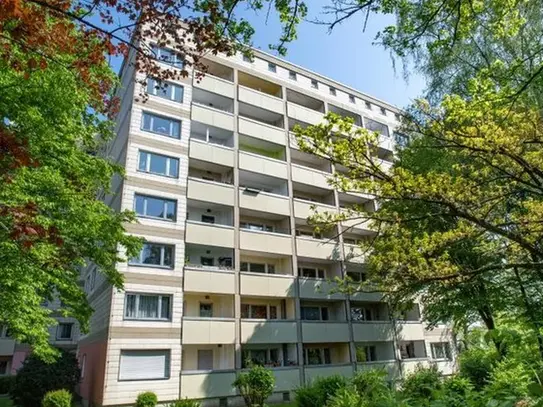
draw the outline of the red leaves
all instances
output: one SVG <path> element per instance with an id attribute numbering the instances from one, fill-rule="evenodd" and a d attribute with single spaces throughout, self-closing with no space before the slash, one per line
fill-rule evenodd
<path id="1" fill-rule="evenodd" d="M 38 166 L 38 162 L 31 157 L 28 148 L 28 142 L 24 139 L 22 140 L 17 138 L 14 134 L 4 127 L 0 125 L 0 173 L 3 177 L 8 176 L 10 171 L 23 166 L 31 166 L 35 167 Z"/>

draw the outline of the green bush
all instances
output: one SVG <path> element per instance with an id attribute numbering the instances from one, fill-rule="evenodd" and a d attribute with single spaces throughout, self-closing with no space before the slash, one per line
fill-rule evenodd
<path id="1" fill-rule="evenodd" d="M 61 390 L 56 390 L 47 392 L 44 397 L 42 401 L 42 407 L 70 407 L 72 403 L 72 395 L 69 391 L 64 389 L 59 389 Z"/>
<path id="2" fill-rule="evenodd" d="M 434 398 L 435 393 L 440 391 L 442 388 L 442 379 L 441 374 L 435 365 L 426 368 L 419 365 L 414 372 L 406 376 L 401 387 L 401 394 L 403 398 L 418 406 L 422 406 L 429 405 L 430 401 Z"/>
<path id="3" fill-rule="evenodd" d="M 263 407 L 268 397 L 272 394 L 275 383 L 275 378 L 272 372 L 264 367 L 255 365 L 247 372 L 241 373 L 233 383 L 243 398 L 247 407 Z"/>
<path id="4" fill-rule="evenodd" d="M 18 371 L 12 386 L 10 393 L 15 405 L 22 407 L 35 407 L 41 405 L 42 400 L 47 392 L 54 390 L 65 389 L 73 394 L 80 379 L 80 371 L 77 359 L 74 353 L 62 351 L 60 355 L 54 363 L 46 363 L 33 354 L 26 358 L 22 366 Z"/>
<path id="5" fill-rule="evenodd" d="M 15 380 L 15 376 L 0 376 L 0 394 L 8 394 L 10 391 L 13 385 Z"/>
<path id="6" fill-rule="evenodd" d="M 326 407 L 366 407 L 369 405 L 358 392 L 353 387 L 347 388 L 339 389 L 334 396 L 330 398 L 330 399 L 326 405 Z"/>
<path id="7" fill-rule="evenodd" d="M 138 394 L 136 401 L 136 407 L 154 407 L 157 405 L 158 401 L 157 395 L 153 392 L 148 391 Z"/>
<path id="8" fill-rule="evenodd" d="M 328 401 L 332 398 L 341 390 L 347 388 L 348 382 L 344 377 L 337 375 L 324 378 L 317 378 L 314 382 L 307 386 L 303 387 L 297 389 L 295 399 L 297 407 L 321 407 L 326 405 Z"/>
<path id="9" fill-rule="evenodd" d="M 386 371 L 379 369 L 374 369 L 366 371 L 359 372 L 352 378 L 351 382 L 357 393 L 370 400 L 376 400 L 384 396 L 388 396 L 391 392 L 387 378 L 388 374 Z"/>
<path id="10" fill-rule="evenodd" d="M 186 399 L 181 399 L 177 400 L 169 405 L 169 407 L 200 407 L 200 402 L 191 399 L 185 398 Z"/>
<path id="11" fill-rule="evenodd" d="M 461 376 L 467 379 L 472 383 L 476 390 L 481 390 L 489 381 L 493 367 L 497 362 L 498 357 L 496 352 L 488 349 L 475 348 L 471 348 L 459 354 L 459 372 Z"/>

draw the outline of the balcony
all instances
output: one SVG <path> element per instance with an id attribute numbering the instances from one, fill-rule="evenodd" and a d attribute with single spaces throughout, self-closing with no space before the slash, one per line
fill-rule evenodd
<path id="1" fill-rule="evenodd" d="M 238 71 L 238 82 L 242 87 L 262 93 L 275 99 L 282 100 L 282 87 L 276 83 L 268 81 L 259 77 L 251 75 L 242 71 Z"/>
<path id="2" fill-rule="evenodd" d="M 348 378 L 353 376 L 354 373 L 352 364 L 345 362 L 347 363 L 341 364 L 323 365 L 309 366 L 305 366 L 305 379 L 308 384 L 312 382 L 318 378 L 320 378 L 338 375 Z"/>
<path id="3" fill-rule="evenodd" d="M 241 102 L 256 106 L 260 108 L 275 112 L 283 115 L 284 109 L 284 104 L 283 100 L 277 97 L 269 95 L 263 92 L 240 85 L 238 87 L 238 100 Z"/>
<path id="4" fill-rule="evenodd" d="M 233 318 L 229 319 L 225 318 L 205 318 L 183 317 L 183 345 L 188 344 L 231 344 L 235 343 L 235 321 Z"/>
<path id="5" fill-rule="evenodd" d="M 236 380 L 236 375 L 235 371 L 224 371 L 196 372 L 182 372 L 181 377 L 181 398 L 198 399 L 213 398 L 233 396 L 237 393 L 232 384 Z"/>
<path id="6" fill-rule="evenodd" d="M 194 88 L 198 88 L 206 91 L 225 96 L 232 99 L 235 97 L 234 86 L 231 80 L 228 80 L 214 75 L 209 73 L 204 74 L 198 73 L 196 74 L 200 77 L 194 79 L 193 84 Z"/>
<path id="7" fill-rule="evenodd" d="M 272 368 L 271 370 L 275 378 L 275 386 L 274 391 L 280 392 L 281 391 L 290 391 L 300 386 L 300 371 L 298 367 L 284 367 L 280 368 Z"/>
<path id="8" fill-rule="evenodd" d="M 337 292 L 333 293 L 331 292 L 338 287 L 335 283 L 334 283 L 324 279 L 311 278 L 305 277 L 298 277 L 300 297 L 302 298 L 313 299 L 317 299 L 338 300 L 345 299 L 345 295 Z"/>
<path id="9" fill-rule="evenodd" d="M 349 333 L 349 324 L 346 322 L 337 322 L 327 320 L 329 321 L 302 321 L 302 330 L 304 343 L 314 343 L 327 342 L 331 343 L 338 342 L 349 342 L 350 338 Z"/>
<path id="10" fill-rule="evenodd" d="M 267 232 L 242 229 L 240 232 L 240 248 L 244 250 L 273 253 L 283 255 L 292 255 L 292 243 L 291 236 L 287 234 L 283 234 Z"/>
<path id="11" fill-rule="evenodd" d="M 418 366 L 425 367 L 423 368 L 427 368 L 430 366 L 430 362 L 425 358 L 417 358 L 419 359 L 407 360 L 401 360 L 400 362 L 402 366 L 404 376 L 415 372 Z"/>
<path id="12" fill-rule="evenodd" d="M 329 173 L 293 163 L 292 166 L 292 180 L 293 182 L 307 185 L 311 185 L 322 189 L 331 190 L 332 188 L 328 183 L 328 179 L 331 175 Z"/>
<path id="13" fill-rule="evenodd" d="M 188 180 L 187 197 L 194 200 L 213 202 L 224 205 L 233 206 L 234 204 L 234 186 L 213 181 L 191 178 L 189 176 Z"/>
<path id="14" fill-rule="evenodd" d="M 456 371 L 456 367 L 454 361 L 450 360 L 441 360 L 437 361 L 433 361 L 432 364 L 435 364 L 440 372 L 444 375 L 451 375 L 455 373 Z"/>
<path id="15" fill-rule="evenodd" d="M 341 257 L 339 245 L 337 241 L 331 241 L 328 239 L 319 239 L 303 236 L 296 236 L 296 249 L 298 257 L 314 258 L 312 259 L 330 260 L 339 261 Z"/>
<path id="16" fill-rule="evenodd" d="M 378 370 L 382 370 L 386 371 L 388 375 L 388 379 L 391 380 L 399 377 L 400 373 L 399 366 L 399 362 L 394 360 L 389 360 L 387 361 L 376 361 L 360 363 L 357 364 L 357 370 L 359 371 Z"/>
<path id="17" fill-rule="evenodd" d="M 342 117 L 347 118 L 351 118 L 354 120 L 354 124 L 357 126 L 362 127 L 362 118 L 359 114 L 355 113 L 343 108 L 330 104 L 329 103 L 328 108 L 329 112 L 334 113 Z"/>
<path id="18" fill-rule="evenodd" d="M 287 109 L 289 120 L 292 119 L 312 125 L 316 125 L 324 121 L 324 113 L 302 106 L 289 102 L 287 104 Z"/>
<path id="19" fill-rule="evenodd" d="M 287 97 L 288 105 L 308 110 L 314 113 L 320 113 L 321 117 L 324 113 L 325 109 L 324 103 L 322 100 L 314 98 L 302 93 L 297 92 L 291 89 L 287 89 Z M 291 115 L 291 111 L 289 107 L 289 117 L 297 118 L 295 116 Z"/>
<path id="20" fill-rule="evenodd" d="M 303 219 L 305 220 L 316 213 L 316 212 L 321 213 L 329 212 L 330 213 L 336 213 L 337 211 L 335 206 L 322 204 L 322 203 L 296 198 L 294 200 L 294 216 L 299 219 Z M 296 191 L 295 194 L 296 197 Z"/>
<path id="21" fill-rule="evenodd" d="M 392 323 L 388 321 L 370 321 L 358 322 L 352 321 L 353 328 L 354 340 L 357 342 L 383 342 L 392 341 L 394 336 L 394 329 Z"/>
<path id="22" fill-rule="evenodd" d="M 233 272 L 228 271 L 210 270 L 203 267 L 205 266 L 187 265 L 184 271 L 184 292 L 191 292 L 212 293 L 231 294 L 235 294 L 235 277 Z"/>
<path id="23" fill-rule="evenodd" d="M 424 340 L 425 336 L 425 333 L 423 324 L 417 321 L 398 321 L 397 326 L 398 324 L 398 333 L 399 337 L 403 340 L 409 341 L 413 341 Z"/>
<path id="24" fill-rule="evenodd" d="M 238 133 L 246 135 L 282 145 L 286 145 L 286 135 L 283 126 L 283 116 L 276 113 L 257 108 L 252 106 L 240 103 L 239 112 Z"/>
<path id="25" fill-rule="evenodd" d="M 242 272 L 240 275 L 241 295 L 249 295 L 263 297 L 295 297 L 295 277 L 290 275 L 270 274 L 253 273 L 247 272 Z"/>
<path id="26" fill-rule="evenodd" d="M 215 144 L 195 139 L 191 139 L 190 144 L 189 157 L 195 159 L 212 162 L 223 166 L 232 167 L 234 166 L 234 153 L 233 149 Z"/>
<path id="27" fill-rule="evenodd" d="M 230 131 L 234 131 L 234 118 L 232 113 L 226 112 L 219 109 L 216 109 L 207 105 L 200 105 L 194 102 L 193 101 L 191 112 L 191 120 L 195 121 L 211 126 L 224 129 Z"/>
<path id="28" fill-rule="evenodd" d="M 265 192 L 249 191 L 245 188 L 239 188 L 239 204 L 240 208 L 257 211 L 258 210 L 269 213 L 273 213 L 279 215 L 290 216 L 290 205 L 289 198 L 286 196 L 277 195 Z"/>
<path id="29" fill-rule="evenodd" d="M 246 344 L 281 343 L 295 343 L 298 339 L 296 323 L 295 321 L 285 320 L 252 320 L 242 319 L 241 324 L 241 342 Z"/>
<path id="30" fill-rule="evenodd" d="M 280 160 L 253 153 L 252 152 L 240 151 L 239 154 L 239 169 L 244 170 L 251 171 L 271 176 L 277 178 L 287 179 L 287 166 L 285 162 Z"/>
<path id="31" fill-rule="evenodd" d="M 278 178 L 243 170 L 239 170 L 239 186 L 244 189 L 244 193 L 255 195 L 255 196 L 262 192 L 273 194 L 288 198 L 289 194 L 288 189 L 288 183 L 286 179 Z"/>
<path id="32" fill-rule="evenodd" d="M 234 228 L 230 226 L 202 223 L 203 222 L 186 221 L 186 235 L 185 239 L 187 243 L 234 248 Z"/>

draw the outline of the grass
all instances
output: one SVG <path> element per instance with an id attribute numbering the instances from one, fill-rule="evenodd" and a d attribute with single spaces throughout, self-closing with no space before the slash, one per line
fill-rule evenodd
<path id="1" fill-rule="evenodd" d="M 295 403 L 293 402 L 288 403 L 274 404 L 270 405 L 270 407 L 295 407 Z M 0 407 L 4 407 L 2 406 L 0 405 Z"/>
<path id="2" fill-rule="evenodd" d="M 2 396 L 0 396 L 0 407 L 12 407 L 12 403 L 10 398 Z"/>

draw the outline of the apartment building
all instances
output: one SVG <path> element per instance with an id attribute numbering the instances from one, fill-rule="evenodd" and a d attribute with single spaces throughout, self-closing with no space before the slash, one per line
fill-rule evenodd
<path id="1" fill-rule="evenodd" d="M 343 170 L 300 150 L 291 131 L 295 125 L 318 124 L 327 112 L 353 117 L 356 124 L 381 133 L 379 156 L 385 165 L 391 162 L 395 149 L 394 130 L 398 123 L 398 110 L 389 104 L 258 50 L 254 58 L 213 56 L 207 58 L 208 73 L 201 80 L 194 73 L 182 81 L 171 82 L 166 89 L 157 89 L 152 78 L 148 80 L 149 99 L 143 103 L 138 97 L 141 90 L 134 80 L 141 77 L 126 60 L 121 73 L 121 110 L 117 125 L 117 135 L 106 154 L 126 168 L 126 178 L 115 180 L 113 195 L 104 198 L 113 208 L 135 210 L 139 223 L 128 225 L 128 232 L 146 239 L 141 254 L 118 267 L 125 277 L 125 292 L 112 289 L 93 268 L 83 276 L 94 312 L 90 333 L 80 339 L 78 352 L 82 370 L 81 396 L 86 403 L 109 406 L 133 403 L 139 392 L 153 390 L 161 402 L 184 398 L 203 399 L 206 405 L 225 406 L 241 402 L 231 382 L 252 361 L 272 368 L 276 381 L 274 401 L 289 400 L 293 389 L 315 378 L 335 374 L 351 376 L 358 370 L 385 368 L 392 379 L 413 370 L 417 364 L 435 363 L 447 375 L 454 369 L 454 355 L 446 326 L 426 332 L 417 307 L 395 320 L 379 293 L 348 295 L 331 292 L 333 277 L 349 275 L 355 280 L 364 279 L 364 255 L 357 244 L 373 233 L 366 224 L 349 221 L 326 233 L 316 233 L 307 221 L 314 204 L 320 211 L 341 211 L 354 203 L 374 207 L 370 196 L 357 192 L 338 192 L 326 182 L 333 172 Z M 169 50 L 156 50 L 166 65 L 181 66 Z"/>
<path id="2" fill-rule="evenodd" d="M 57 311 L 61 305 L 60 300 L 56 299 L 52 301 L 46 301 L 41 305 L 52 311 L 52 315 L 57 320 L 58 324 L 49 328 L 49 342 L 54 346 L 58 348 L 72 351 L 76 351 L 79 338 L 79 325 L 76 319 L 64 317 Z M 31 348 L 29 345 L 16 342 L 10 335 L 7 326 L 0 324 L 0 376 L 11 375 L 15 375 L 17 371 L 22 365 L 24 361 L 31 352 Z"/>

